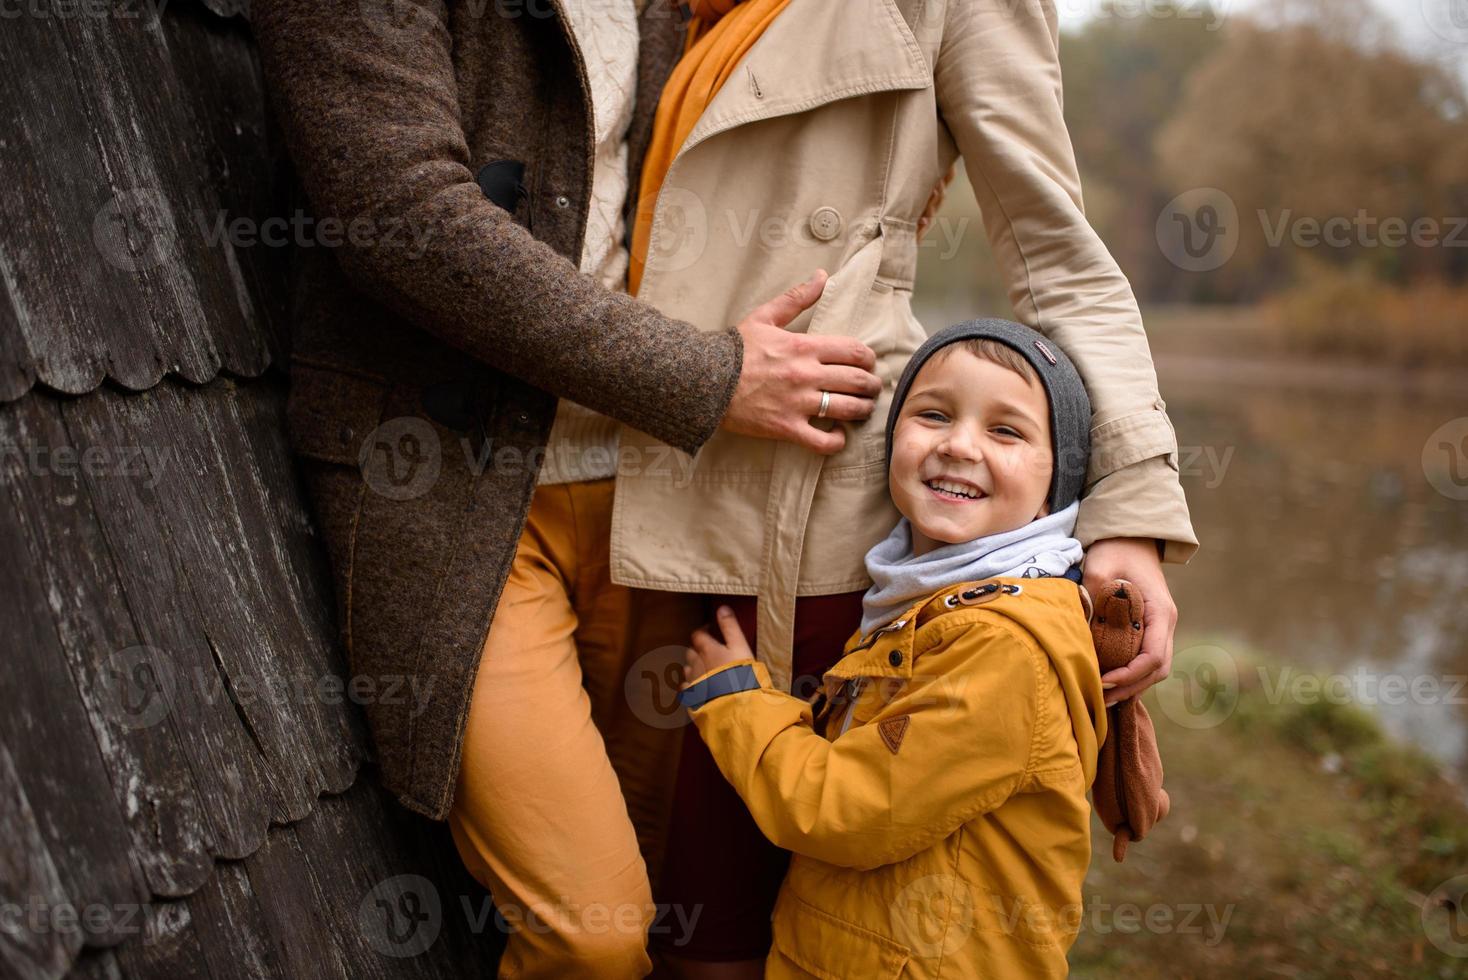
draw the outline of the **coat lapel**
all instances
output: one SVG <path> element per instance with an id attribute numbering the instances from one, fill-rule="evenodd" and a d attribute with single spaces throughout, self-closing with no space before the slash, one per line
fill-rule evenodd
<path id="1" fill-rule="evenodd" d="M 703 113 L 680 153 L 719 133 L 747 123 L 813 109 L 841 99 L 877 91 L 927 88 L 931 83 L 931 69 L 894 0 L 795 0 L 776 18 Z"/>

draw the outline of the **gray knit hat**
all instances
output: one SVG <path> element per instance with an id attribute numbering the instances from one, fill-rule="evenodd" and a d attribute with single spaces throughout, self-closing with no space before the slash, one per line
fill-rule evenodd
<path id="1" fill-rule="evenodd" d="M 1020 353 L 1034 368 L 1041 380 L 1049 401 L 1051 434 L 1055 455 L 1048 502 L 1051 513 L 1061 510 L 1079 498 L 1089 460 L 1091 409 L 1087 392 L 1072 362 L 1059 347 L 1029 327 L 1004 319 L 985 318 L 952 325 L 933 334 L 916 350 L 897 383 L 886 423 L 886 460 L 890 470 L 894 425 L 920 367 L 939 349 L 955 342 L 971 339 L 990 339 L 1004 344 Z"/>

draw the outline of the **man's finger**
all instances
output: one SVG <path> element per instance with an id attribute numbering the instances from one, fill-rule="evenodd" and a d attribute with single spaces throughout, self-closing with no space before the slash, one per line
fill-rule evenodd
<path id="1" fill-rule="evenodd" d="M 845 433 L 840 427 L 826 431 L 806 423 L 799 426 L 793 437 L 797 444 L 821 455 L 832 455 L 840 451 L 845 446 Z"/>
<path id="2" fill-rule="evenodd" d="M 1161 666 L 1161 656 L 1144 652 L 1135 657 L 1130 664 L 1110 671 L 1102 675 L 1102 684 L 1112 684 L 1116 687 L 1106 692 L 1106 701 L 1117 700 L 1115 696 L 1118 690 L 1131 686 L 1148 677 Z"/>
<path id="3" fill-rule="evenodd" d="M 1121 685 L 1103 692 L 1105 702 L 1108 707 L 1127 699 L 1139 696 L 1155 685 L 1154 676 L 1150 675 L 1135 682 Z"/>
<path id="4" fill-rule="evenodd" d="M 1142 694 L 1152 686 L 1150 683 L 1140 683 L 1110 690 L 1105 692 L 1105 702 L 1108 707 Z"/>
<path id="5" fill-rule="evenodd" d="M 753 314 L 755 319 L 762 320 L 778 327 L 785 327 L 800 314 L 818 301 L 824 289 L 828 277 L 824 270 L 818 270 L 810 279 L 793 287 L 759 307 Z"/>
<path id="6" fill-rule="evenodd" d="M 883 389 L 882 381 L 878 376 L 863 369 L 845 365 L 823 365 L 817 374 L 816 383 L 819 388 L 854 396 L 860 396 L 870 399 L 877 397 Z"/>
<path id="7" fill-rule="evenodd" d="M 1145 630 L 1141 655 L 1153 658 L 1157 664 L 1154 673 L 1160 670 L 1160 675 L 1153 678 L 1152 684 L 1164 679 L 1170 671 L 1173 652 L 1173 644 L 1177 620 L 1177 609 L 1169 604 L 1154 603 L 1144 613 Z"/>
<path id="8" fill-rule="evenodd" d="M 840 335 L 806 335 L 809 348 L 819 362 L 824 364 L 853 366 L 868 372 L 874 371 L 876 364 L 875 352 L 870 346 L 852 337 Z"/>
<path id="9" fill-rule="evenodd" d="M 876 403 L 871 398 L 860 398 L 842 394 L 832 393 L 830 397 L 825 418 L 849 421 L 864 420 L 872 415 Z M 818 404 L 812 413 L 813 417 L 819 410 Z M 813 400 L 818 403 L 821 396 L 816 395 Z"/>

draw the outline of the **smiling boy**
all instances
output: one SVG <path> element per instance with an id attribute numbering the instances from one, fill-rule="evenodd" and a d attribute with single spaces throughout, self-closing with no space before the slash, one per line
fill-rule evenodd
<path id="1" fill-rule="evenodd" d="M 774 689 L 727 606 L 718 611 L 723 643 L 703 629 L 694 635 L 680 696 L 723 772 L 771 841 L 795 853 L 776 905 L 766 976 L 1038 977 L 1066 975 L 1066 953 L 1080 924 L 1081 886 L 1090 857 L 1088 790 L 1106 727 L 1103 694 L 1079 581 L 1080 544 L 1072 537 L 1088 448 L 1090 404 L 1073 364 L 1038 333 L 1010 321 L 980 319 L 941 330 L 918 349 L 896 387 L 886 429 L 890 494 L 903 519 L 866 557 L 873 585 L 864 598 L 864 619 L 811 704 Z"/>

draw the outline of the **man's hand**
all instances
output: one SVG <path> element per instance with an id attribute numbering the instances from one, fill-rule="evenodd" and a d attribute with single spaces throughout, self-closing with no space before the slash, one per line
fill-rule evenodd
<path id="1" fill-rule="evenodd" d="M 1173 645 L 1178 613 L 1166 582 L 1155 542 L 1145 538 L 1113 538 L 1095 542 L 1088 550 L 1083 565 L 1083 585 L 1094 599 L 1102 587 L 1113 579 L 1126 579 L 1138 589 L 1144 600 L 1144 633 L 1141 653 L 1128 666 L 1102 674 L 1107 706 L 1137 695 L 1169 676 L 1173 654 Z"/>
<path id="2" fill-rule="evenodd" d="M 717 623 L 723 635 L 723 642 L 713 636 L 707 628 L 700 628 L 692 634 L 692 648 L 685 653 L 683 682 L 682 688 L 687 688 L 691 681 L 716 668 L 741 660 L 753 659 L 753 654 L 744 636 L 734 613 L 728 605 L 721 605 L 716 612 Z"/>
<path id="3" fill-rule="evenodd" d="M 753 310 L 738 326 L 744 342 L 743 364 L 738 385 L 720 427 L 739 434 L 790 441 L 821 454 L 834 454 L 844 446 L 846 436 L 840 426 L 827 431 L 810 423 L 819 413 L 823 390 L 831 392 L 826 418 L 857 421 L 870 417 L 883 384 L 873 372 L 876 354 L 866 345 L 848 336 L 808 335 L 786 331 L 785 327 L 820 298 L 828 276 L 820 269 L 812 278 Z"/>

